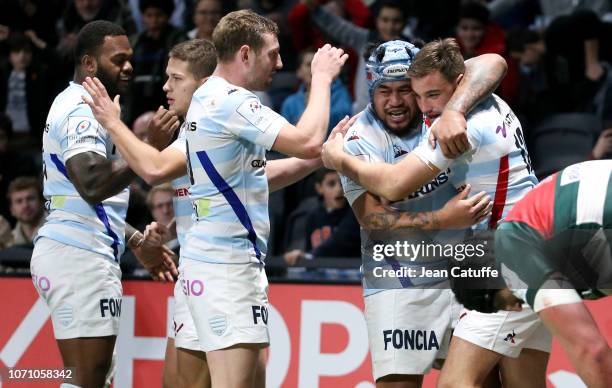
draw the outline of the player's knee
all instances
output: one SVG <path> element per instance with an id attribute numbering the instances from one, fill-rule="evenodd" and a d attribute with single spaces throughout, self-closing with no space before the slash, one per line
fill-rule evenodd
<path id="1" fill-rule="evenodd" d="M 582 360 L 582 361 L 591 365 L 603 365 L 605 361 L 611 357 L 611 350 L 605 340 L 602 338 L 595 341 L 577 344 L 574 345 L 574 354 L 576 354 L 578 360 Z"/>

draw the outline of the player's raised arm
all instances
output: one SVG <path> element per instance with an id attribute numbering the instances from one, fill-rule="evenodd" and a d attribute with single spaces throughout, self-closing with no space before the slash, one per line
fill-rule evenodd
<path id="1" fill-rule="evenodd" d="M 109 133 L 119 152 L 132 169 L 149 184 L 157 184 L 186 174 L 185 158 L 183 153 L 172 147 L 168 147 L 161 151 L 137 138 L 133 133 L 120 119 L 120 109 L 118 96 L 113 102 L 109 97 L 102 83 L 96 78 L 87 78 L 83 84 L 92 98 L 83 97 L 84 101 L 90 106 L 97 120 Z M 172 132 L 177 129 L 178 123 L 176 116 L 170 111 L 160 109 L 156 114 L 156 121 L 159 131 Z"/>
<path id="2" fill-rule="evenodd" d="M 304 160 L 297 158 L 288 158 L 268 161 L 266 167 L 266 175 L 268 179 L 268 184 L 270 192 L 279 190 L 296 182 L 302 179 L 322 166 L 323 162 L 320 158 Z M 337 124 L 331 132 L 329 138 L 333 138 L 337 134 L 344 135 L 360 115 L 356 115 L 351 118 L 346 117 Z"/>
<path id="3" fill-rule="evenodd" d="M 327 44 L 318 50 L 314 57 L 311 65 L 312 77 L 311 89 L 308 104 L 296 127 L 288 123 L 282 127 L 273 145 L 272 149 L 287 155 L 298 157 L 304 159 L 311 159 L 319 157 L 321 148 L 329 122 L 331 84 L 348 58 L 342 49 L 336 48 Z"/>

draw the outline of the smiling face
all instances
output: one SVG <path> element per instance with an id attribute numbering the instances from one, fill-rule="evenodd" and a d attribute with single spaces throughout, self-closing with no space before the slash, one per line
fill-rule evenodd
<path id="1" fill-rule="evenodd" d="M 438 69 L 432 72 L 422 77 L 411 79 L 412 87 L 418 106 L 425 116 L 431 119 L 434 119 L 441 115 L 444 108 L 454 92 L 462 75 L 459 76 L 455 82 L 449 82 Z"/>
<path id="2" fill-rule="evenodd" d="M 400 133 L 409 127 L 412 121 L 418 114 L 418 110 L 409 80 L 401 80 L 381 83 L 373 92 L 373 107 L 379 119 L 384 122 L 388 129 L 395 133 Z"/>
<path id="3" fill-rule="evenodd" d="M 129 43 L 127 36 L 123 35 L 118 36 L 106 36 L 97 56 L 96 57 L 96 63 L 97 67 L 95 76 L 99 78 L 108 91 L 109 96 L 113 97 L 118 94 L 123 95 L 129 92 L 133 69 L 131 63 L 133 52 Z"/>
<path id="4" fill-rule="evenodd" d="M 346 204 L 346 200 L 343 193 L 339 175 L 334 171 L 326 173 L 322 181 L 315 184 L 315 188 L 318 194 L 322 196 L 324 202 L 324 206 L 329 210 L 334 210 L 343 208 Z"/>
<path id="5" fill-rule="evenodd" d="M 204 81 L 205 79 L 197 80 L 189 68 L 189 63 L 184 61 L 170 56 L 166 70 L 168 78 L 163 88 L 166 94 L 169 109 L 173 110 L 179 117 L 185 117 L 191 101 L 192 96 L 195 91 Z"/>
<path id="6" fill-rule="evenodd" d="M 264 33 L 262 36 L 264 43 L 261 49 L 258 53 L 254 50 L 249 50 L 249 58 L 247 62 L 247 72 L 249 75 L 248 90 L 262 91 L 267 89 L 272 81 L 273 75 L 282 68 L 282 63 L 280 55 L 280 46 L 276 35 L 271 33 Z"/>

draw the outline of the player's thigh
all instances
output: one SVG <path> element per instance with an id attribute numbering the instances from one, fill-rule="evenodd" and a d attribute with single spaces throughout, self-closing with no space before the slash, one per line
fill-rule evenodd
<path id="1" fill-rule="evenodd" d="M 177 351 L 175 347 L 175 342 L 173 338 L 167 338 L 167 343 L 165 353 L 163 375 L 162 382 L 164 388 L 168 388 L 176 386 L 179 376 L 178 372 Z"/>
<path id="2" fill-rule="evenodd" d="M 106 336 L 104 337 L 96 337 L 76 338 L 57 340 L 58 346 L 65 366 L 74 368 L 75 378 L 71 383 L 84 388 L 89 387 L 103 387 L 107 373 L 111 365 L 116 336 Z"/>
<path id="3" fill-rule="evenodd" d="M 204 352 L 189 349 L 177 348 L 176 353 L 177 353 L 179 380 L 181 388 L 211 388 L 210 374 L 206 356 Z"/>
<path id="4" fill-rule="evenodd" d="M 211 375 L 212 386 L 216 388 L 253 388 L 255 385 L 258 363 L 260 358 L 260 354 L 263 350 L 262 345 L 254 344 L 238 344 L 229 348 L 207 352 L 206 356 Z"/>
<path id="5" fill-rule="evenodd" d="M 538 350 L 525 348 L 521 352 L 520 356 L 517 358 L 504 357 L 501 361 L 501 377 L 502 383 L 505 388 L 535 388 L 546 387 L 546 371 L 549 353 Z"/>
<path id="6" fill-rule="evenodd" d="M 577 356 L 576 351 L 599 344 L 607 344 L 605 339 L 600 332 L 597 325 L 586 306 L 581 302 L 576 303 L 566 304 L 543 308 L 538 314 L 540 318 L 553 334 L 557 338 L 570 354 Z"/>
<path id="7" fill-rule="evenodd" d="M 495 352 L 476 345 L 461 338 L 454 336 L 451 341 L 449 351 L 438 381 L 438 387 L 456 387 L 460 386 L 465 387 L 483 386 L 489 375 L 496 365 L 500 360 L 502 356 Z"/>

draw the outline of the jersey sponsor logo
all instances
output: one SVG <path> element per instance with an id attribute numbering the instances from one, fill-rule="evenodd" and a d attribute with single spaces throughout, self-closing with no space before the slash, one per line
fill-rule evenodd
<path id="1" fill-rule="evenodd" d="M 187 122 L 185 125 L 186 129 L 190 131 L 196 131 L 197 125 L 196 127 L 196 122 Z"/>
<path id="2" fill-rule="evenodd" d="M 271 109 L 261 105 L 259 101 L 255 98 L 251 98 L 242 102 L 242 104 L 236 109 L 237 113 L 243 117 L 249 123 L 260 131 L 265 133 L 268 128 L 279 116 L 273 111 Z"/>
<path id="3" fill-rule="evenodd" d="M 176 336 L 184 326 L 184 324 L 182 323 L 179 325 L 177 325 L 177 322 L 173 320 L 173 327 L 174 335 Z"/>
<path id="4" fill-rule="evenodd" d="M 509 342 L 513 344 L 515 344 L 515 339 L 516 335 L 514 330 L 513 329 L 512 333 L 508 333 L 504 339 L 505 342 Z"/>
<path id="5" fill-rule="evenodd" d="M 435 349 L 439 351 L 440 347 L 435 331 L 431 330 L 410 330 L 390 329 L 383 331 L 383 340 L 386 350 L 391 347 L 395 349 L 418 350 L 431 350 Z"/>
<path id="6" fill-rule="evenodd" d="M 267 162 L 266 160 L 262 160 L 256 159 L 251 161 L 251 165 L 253 168 L 257 168 L 264 167 L 266 166 Z"/>
<path id="7" fill-rule="evenodd" d="M 408 199 L 413 199 L 427 195 L 433 192 L 439 187 L 444 184 L 448 182 L 451 172 L 450 168 L 445 171 L 441 172 L 437 177 L 430 182 L 421 187 L 421 189 L 409 195 Z"/>
<path id="8" fill-rule="evenodd" d="M 223 335 L 227 329 L 227 320 L 225 316 L 223 315 L 216 315 L 209 318 L 209 325 L 213 333 L 219 336 Z"/>
<path id="9" fill-rule="evenodd" d="M 76 127 L 76 134 L 79 135 L 83 134 L 85 132 L 91 127 L 91 121 L 87 120 L 83 120 L 79 122 Z"/>
<path id="10" fill-rule="evenodd" d="M 253 114 L 256 114 L 261 109 L 261 105 L 259 102 L 255 101 L 251 101 L 249 104 L 249 108 Z"/>
<path id="11" fill-rule="evenodd" d="M 48 123 L 46 123 L 44 128 L 44 132 L 47 133 L 49 132 L 50 128 L 50 124 Z"/>
<path id="12" fill-rule="evenodd" d="M 265 325 L 267 325 L 268 317 L 268 311 L 266 307 L 264 306 L 258 306 L 254 305 L 256 306 L 252 306 L 252 311 L 254 324 L 259 324 L 257 323 L 261 320 Z"/>
<path id="13" fill-rule="evenodd" d="M 405 77 L 409 68 L 410 67 L 404 64 L 396 64 L 386 67 L 382 72 L 384 76 L 389 77 L 397 78 L 401 78 Z"/>
<path id="14" fill-rule="evenodd" d="M 227 93 L 228 95 L 232 95 L 231 94 L 238 91 L 238 89 L 234 88 L 230 89 L 229 89 Z"/>
<path id="15" fill-rule="evenodd" d="M 175 197 L 184 197 L 189 195 L 189 193 L 188 188 L 178 188 L 176 189 L 175 190 Z"/>
<path id="16" fill-rule="evenodd" d="M 403 149 L 398 145 L 395 145 L 394 143 L 393 148 L 394 154 L 394 158 L 397 158 L 408 153 L 409 152 Z"/>
<path id="17" fill-rule="evenodd" d="M 353 131 L 349 137 L 348 136 L 347 142 L 349 141 L 358 140 L 361 138 L 357 135 L 356 131 Z"/>
<path id="18" fill-rule="evenodd" d="M 496 130 L 496 134 L 499 134 L 501 132 L 503 137 L 506 138 L 507 134 L 505 121 L 503 124 L 502 122 L 502 126 L 497 126 Z"/>
<path id="19" fill-rule="evenodd" d="M 181 278 L 181 287 L 184 295 L 189 296 L 201 296 L 204 290 L 204 286 L 202 281 L 197 279 L 192 280 Z"/>
<path id="20" fill-rule="evenodd" d="M 100 300 L 100 307 L 101 317 L 106 317 L 107 313 L 114 317 L 121 317 L 121 310 L 122 298 L 105 298 Z"/>
<path id="21" fill-rule="evenodd" d="M 511 111 L 509 111 L 507 115 L 505 117 L 503 121 L 503 122 L 507 127 L 511 127 L 511 124 L 517 119 L 513 112 Z"/>

